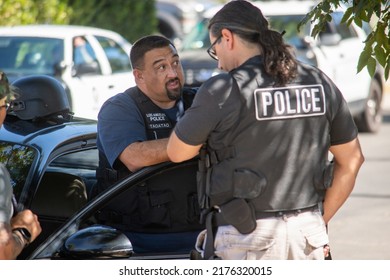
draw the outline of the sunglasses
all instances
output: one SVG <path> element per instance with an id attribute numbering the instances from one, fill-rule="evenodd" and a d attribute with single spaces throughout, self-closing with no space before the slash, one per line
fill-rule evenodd
<path id="1" fill-rule="evenodd" d="M 7 101 L 4 105 L 0 105 L 0 109 L 5 108 L 6 110 L 7 112 L 10 107 L 11 107 L 10 103 L 7 103 Z"/>
<path id="2" fill-rule="evenodd" d="M 207 50 L 207 52 L 210 56 L 212 58 L 217 61 L 218 61 L 218 57 L 214 47 L 222 37 L 222 35 L 220 35 L 211 45 Z"/>

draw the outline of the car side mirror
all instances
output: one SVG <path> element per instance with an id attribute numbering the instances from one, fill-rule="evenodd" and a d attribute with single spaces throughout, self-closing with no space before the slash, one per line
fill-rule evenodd
<path id="1" fill-rule="evenodd" d="M 329 34 L 325 33 L 320 35 L 320 41 L 321 45 L 328 46 L 336 46 L 340 43 L 341 39 L 342 39 L 340 34 Z"/>
<path id="2" fill-rule="evenodd" d="M 62 258 L 73 259 L 121 259 L 130 257 L 133 253 L 133 248 L 131 242 L 123 233 L 118 230 L 107 226 L 99 225 L 95 225 L 80 230 L 68 237 L 64 243 L 59 253 Z"/>
<path id="3" fill-rule="evenodd" d="M 79 64 L 74 66 L 73 72 L 73 76 L 80 76 L 94 74 L 100 74 L 100 69 L 99 64 L 95 61 L 94 61 L 90 63 L 85 63 Z"/>
<path id="4" fill-rule="evenodd" d="M 308 48 L 312 47 L 316 45 L 316 41 L 313 37 L 309 36 L 306 36 L 301 39 L 302 41 L 302 45 L 304 45 Z"/>
<path id="5" fill-rule="evenodd" d="M 66 61 L 62 61 L 55 63 L 53 67 L 54 69 L 54 75 L 57 76 L 61 76 L 62 72 L 63 73 L 67 66 L 65 62 Z"/>

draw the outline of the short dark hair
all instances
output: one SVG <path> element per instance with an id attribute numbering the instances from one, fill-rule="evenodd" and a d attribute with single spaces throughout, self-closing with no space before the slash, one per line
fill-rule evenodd
<path id="1" fill-rule="evenodd" d="M 170 40 L 165 37 L 157 35 L 148 35 L 137 40 L 133 45 L 130 52 L 130 61 L 132 65 L 133 69 L 136 68 L 142 68 L 143 66 L 144 60 L 144 56 L 147 52 L 157 48 L 161 48 L 169 46 L 171 46 L 176 49 L 174 45 Z"/>

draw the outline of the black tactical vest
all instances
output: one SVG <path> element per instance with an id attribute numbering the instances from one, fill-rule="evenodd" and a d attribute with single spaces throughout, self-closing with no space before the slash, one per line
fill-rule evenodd
<path id="1" fill-rule="evenodd" d="M 250 66 L 239 69 L 231 74 L 232 90 L 230 94 L 239 94 L 241 102 L 241 112 L 236 124 L 231 127 L 229 134 L 224 138 L 224 142 L 230 144 L 218 150 L 211 149 L 213 143 L 208 142 L 201 152 L 200 172 L 199 189 L 201 208 L 209 208 L 215 206 L 221 206 L 235 198 L 244 199 L 252 205 L 256 212 L 301 209 L 322 202 L 325 189 L 330 186 L 332 179 L 331 164 L 325 159 L 328 149 L 326 132 L 329 127 L 326 116 L 298 118 L 278 118 L 260 120 L 256 115 L 259 111 L 255 103 L 254 94 L 261 94 L 255 91 L 264 88 L 272 88 L 272 80 L 268 77 L 262 75 L 257 67 Z M 299 131 L 319 131 L 312 137 L 320 140 L 318 150 L 306 149 L 311 144 L 306 142 L 296 143 L 302 146 L 301 153 L 292 154 L 289 158 L 278 155 L 278 141 L 285 137 L 296 139 L 293 133 L 304 133 Z M 287 173 L 291 170 L 298 177 L 288 180 L 284 180 L 277 176 L 282 172 L 275 172 L 278 168 L 282 169 Z M 309 89 L 320 82 L 313 77 L 307 76 L 306 82 Z M 303 171 L 298 173 L 295 168 L 286 167 L 285 164 L 294 164 L 293 158 Z M 286 132 L 290 126 L 296 127 L 297 131 Z M 309 155 L 313 162 L 305 161 L 305 155 Z M 270 134 L 277 135 L 281 138 L 270 139 Z M 288 90 L 284 90 L 283 98 L 289 94 Z M 279 108 L 287 108 L 278 103 Z M 248 82 L 247 77 L 253 77 Z M 279 110 L 279 114 L 286 113 Z M 296 112 L 302 109 L 298 108 Z"/>
<path id="2" fill-rule="evenodd" d="M 205 227 L 199 223 L 199 210 L 196 185 L 196 178 L 197 164 L 190 164 L 179 169 L 166 172 L 162 175 L 155 176 L 147 182 L 125 192 L 99 214 L 98 219 L 103 223 L 125 231 L 151 233 L 178 232 L 199 230 Z M 146 132 L 148 140 L 168 138 L 176 122 L 169 119 L 167 115 L 137 88 L 131 88 L 127 92 L 136 103 L 144 119 Z M 99 158 L 99 168 L 97 172 L 99 193 L 118 181 L 132 173 L 120 162 L 115 169 L 111 168 L 104 154 L 100 153 Z M 196 89 L 183 89 L 182 99 L 178 105 L 181 114 L 191 105 Z"/>

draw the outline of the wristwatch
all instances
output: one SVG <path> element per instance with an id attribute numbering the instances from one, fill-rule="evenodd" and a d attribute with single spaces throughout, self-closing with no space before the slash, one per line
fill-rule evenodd
<path id="1" fill-rule="evenodd" d="M 20 233 L 21 237 L 24 239 L 25 243 L 25 247 L 30 244 L 31 240 L 31 233 L 25 228 L 15 228 L 11 231 L 13 232 L 17 232 Z"/>

